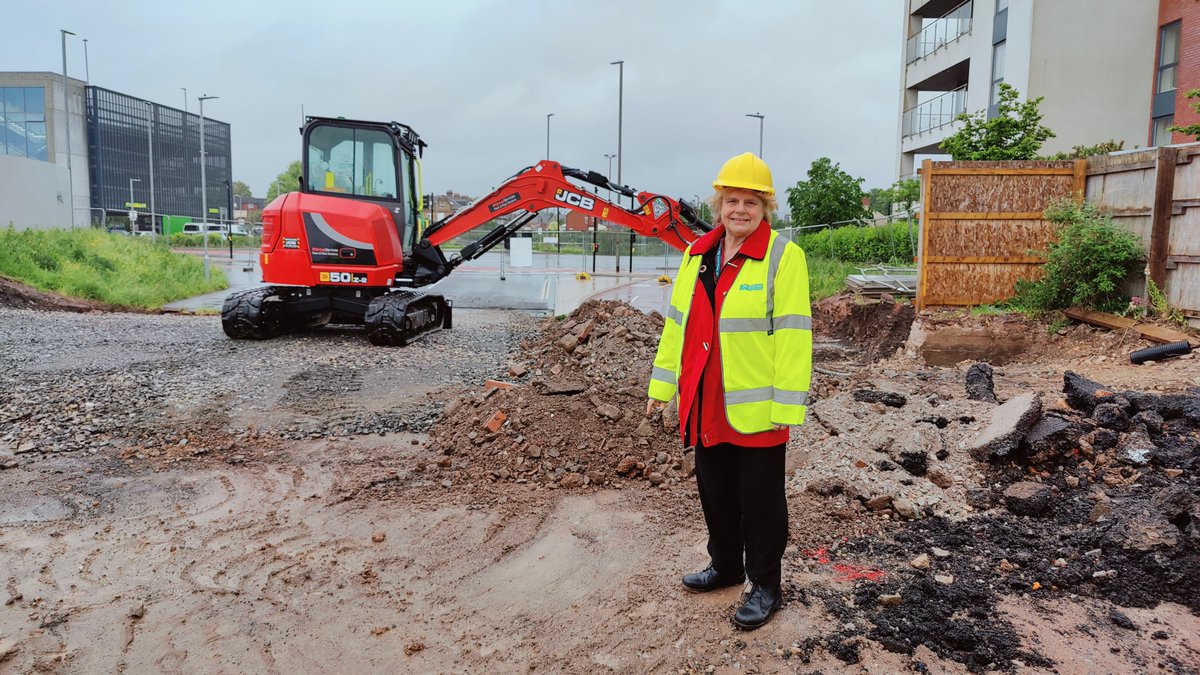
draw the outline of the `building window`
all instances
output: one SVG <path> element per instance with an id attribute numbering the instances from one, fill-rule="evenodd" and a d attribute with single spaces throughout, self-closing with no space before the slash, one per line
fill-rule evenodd
<path id="1" fill-rule="evenodd" d="M 1162 27 L 1160 31 L 1159 58 L 1156 93 L 1162 93 L 1176 90 L 1177 69 L 1179 58 L 1180 29 L 1181 25 L 1178 21 Z"/>
<path id="2" fill-rule="evenodd" d="M 993 50 L 991 91 L 989 104 L 993 106 L 998 105 L 999 101 L 999 85 L 1004 82 L 1005 66 L 1006 40 L 994 45 Z"/>
<path id="3" fill-rule="evenodd" d="M 45 95 L 43 87 L 0 87 L 0 154 L 31 158 L 43 161 L 48 161 L 46 138 Z"/>
<path id="4" fill-rule="evenodd" d="M 1155 118 L 1153 122 L 1151 145 L 1156 146 L 1169 145 L 1172 141 L 1172 133 L 1169 128 L 1174 125 L 1174 115 L 1167 115 L 1167 116 Z"/>

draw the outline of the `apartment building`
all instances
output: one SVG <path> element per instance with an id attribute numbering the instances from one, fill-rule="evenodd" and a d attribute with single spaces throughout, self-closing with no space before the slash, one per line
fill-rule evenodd
<path id="1" fill-rule="evenodd" d="M 1185 94 L 1190 90 L 1200 88 L 1200 3 L 1195 0 L 1160 0 L 1159 5 L 1157 41 L 1151 87 L 1151 117 L 1149 135 L 1151 145 L 1192 142 L 1197 138 L 1169 130 L 1171 126 L 1186 126 L 1200 124 L 1200 114 L 1193 107 L 1200 99 L 1188 99 Z"/>
<path id="2" fill-rule="evenodd" d="M 938 145 L 961 125 L 953 120 L 959 113 L 985 110 L 995 116 L 999 84 L 1006 81 L 1020 92 L 1022 99 L 1042 97 L 1043 123 L 1056 133 L 1041 149 L 1047 154 L 1109 140 L 1124 141 L 1126 149 L 1164 142 L 1165 134 L 1154 135 L 1151 120 L 1166 118 L 1167 96 L 1157 100 L 1147 95 L 1160 53 L 1162 19 L 1176 16 L 1160 7 L 1173 6 L 1176 14 L 1200 14 L 1194 0 L 1004 0 L 903 0 L 906 4 L 901 86 L 897 176 L 912 176 L 919 157 L 942 154 Z M 1167 45 L 1166 58 L 1179 58 L 1179 42 Z M 1178 114 L 1180 96 L 1173 100 L 1172 115 Z M 1162 106 L 1159 117 L 1152 116 L 1152 104 Z"/>

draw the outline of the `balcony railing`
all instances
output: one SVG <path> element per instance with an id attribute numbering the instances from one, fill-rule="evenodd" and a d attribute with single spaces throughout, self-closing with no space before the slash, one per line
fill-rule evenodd
<path id="1" fill-rule="evenodd" d="M 943 94 L 904 111 L 902 123 L 902 135 L 906 137 L 932 130 L 951 123 L 958 114 L 966 112 L 967 86 L 963 86 Z"/>
<path id="2" fill-rule="evenodd" d="M 907 39 L 906 64 L 910 64 L 933 53 L 942 47 L 971 32 L 973 1 L 967 0 L 946 15 L 932 22 Z"/>

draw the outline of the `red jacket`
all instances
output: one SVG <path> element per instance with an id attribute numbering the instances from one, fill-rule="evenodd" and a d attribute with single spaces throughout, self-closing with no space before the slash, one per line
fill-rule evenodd
<path id="1" fill-rule="evenodd" d="M 700 277 L 696 282 L 684 335 L 679 383 L 680 430 L 684 445 L 700 444 L 707 446 L 729 443 L 747 447 L 769 447 L 786 443 L 789 437 L 788 428 L 752 434 L 742 434 L 731 427 L 726 416 L 720 354 L 719 327 L 715 317 L 719 316 L 724 297 L 735 281 L 743 259 L 749 257 L 760 261 L 765 257 L 770 235 L 770 225 L 764 219 L 722 270 L 716 281 L 714 297 L 711 303 Z M 725 236 L 724 226 L 718 226 L 692 244 L 690 254 L 703 256 L 716 248 Z"/>

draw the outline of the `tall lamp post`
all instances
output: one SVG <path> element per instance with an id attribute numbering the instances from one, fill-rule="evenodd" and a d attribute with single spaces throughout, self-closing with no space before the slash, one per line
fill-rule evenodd
<path id="1" fill-rule="evenodd" d="M 546 160 L 549 160 L 550 154 L 550 119 L 555 113 L 550 113 L 546 115 Z M 555 223 L 558 230 L 556 239 L 561 240 L 562 234 L 561 215 L 559 210 L 556 206 L 555 213 Z M 561 242 L 558 245 L 558 251 L 561 252 Z"/>
<path id="2" fill-rule="evenodd" d="M 206 182 L 206 162 L 203 101 L 220 98 L 216 96 L 203 95 L 198 97 L 199 103 L 200 162 L 201 174 L 202 220 L 202 231 L 204 243 L 204 269 L 206 282 L 210 277 L 210 263 L 208 249 L 208 240 L 207 217 L 208 216 Z"/>
<path id="3" fill-rule="evenodd" d="M 60 28 L 62 49 L 63 102 L 66 122 L 66 156 L 69 179 L 69 190 L 70 224 L 73 229 L 75 224 L 74 213 L 73 168 L 71 142 L 70 93 L 67 72 L 66 39 L 67 35 L 77 35 L 73 32 Z"/>
<path id="4" fill-rule="evenodd" d="M 763 121 L 765 116 L 759 113 L 753 114 L 746 114 L 747 117 L 756 118 L 759 120 L 760 133 L 759 152 L 759 158 L 763 158 Z"/>
<path id="5" fill-rule="evenodd" d="M 227 215 L 226 232 L 229 248 L 229 254 L 231 261 L 234 256 L 232 235 L 233 213 L 233 196 L 232 192 L 231 181 L 227 179 L 223 181 L 227 191 L 227 205 L 228 211 Z"/>
<path id="6" fill-rule="evenodd" d="M 140 177 L 131 177 L 129 180 L 129 210 L 131 218 L 130 219 L 130 230 L 131 234 L 136 233 L 135 215 L 136 211 L 133 187 L 133 183 L 141 181 Z"/>
<path id="7" fill-rule="evenodd" d="M 153 104 L 147 101 L 147 130 L 149 177 L 149 192 L 150 226 L 151 236 L 155 236 L 155 187 L 154 164 L 153 133 L 154 125 Z M 165 239 L 165 231 L 162 233 Z"/>
<path id="8" fill-rule="evenodd" d="M 623 148 L 622 150 L 623 120 L 623 60 L 610 62 L 610 65 L 618 65 L 619 71 L 618 121 L 617 178 L 618 185 L 623 185 L 622 174 Z M 632 274 L 632 260 L 636 235 L 634 232 L 630 232 L 630 251 L 629 270 Z M 616 271 L 619 272 L 619 252 L 614 249 L 614 257 L 616 261 Z"/>

